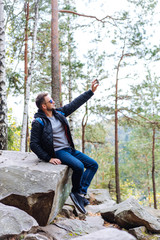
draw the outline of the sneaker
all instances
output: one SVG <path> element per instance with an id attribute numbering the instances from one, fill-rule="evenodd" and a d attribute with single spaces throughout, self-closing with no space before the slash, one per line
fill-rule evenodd
<path id="1" fill-rule="evenodd" d="M 84 201 L 84 206 L 86 206 L 90 204 L 89 200 L 84 197 L 83 199 Z"/>
<path id="2" fill-rule="evenodd" d="M 73 202 L 77 208 L 81 213 L 86 214 L 86 210 L 84 208 L 84 198 L 77 193 L 75 193 L 71 192 L 70 195 L 71 198 Z"/>

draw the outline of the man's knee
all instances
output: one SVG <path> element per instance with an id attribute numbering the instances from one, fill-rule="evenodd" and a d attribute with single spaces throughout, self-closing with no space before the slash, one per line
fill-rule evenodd
<path id="1" fill-rule="evenodd" d="M 97 171 L 99 166 L 97 162 L 95 162 L 94 167 L 95 171 Z"/>
<path id="2" fill-rule="evenodd" d="M 84 167 L 83 163 L 80 163 L 76 165 L 73 169 L 73 170 L 78 172 L 81 173 L 79 172 L 83 173 L 84 171 Z"/>

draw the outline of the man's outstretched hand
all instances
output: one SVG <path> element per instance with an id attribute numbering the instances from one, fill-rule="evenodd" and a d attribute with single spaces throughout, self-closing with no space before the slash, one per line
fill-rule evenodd
<path id="1" fill-rule="evenodd" d="M 96 79 L 92 81 L 91 89 L 93 93 L 94 93 L 99 85 L 99 83 L 97 79 Z"/>

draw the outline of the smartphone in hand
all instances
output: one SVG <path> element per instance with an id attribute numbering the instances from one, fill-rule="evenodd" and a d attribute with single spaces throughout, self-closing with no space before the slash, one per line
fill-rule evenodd
<path id="1" fill-rule="evenodd" d="M 96 78 L 96 83 L 99 84 L 98 78 L 97 80 Z"/>

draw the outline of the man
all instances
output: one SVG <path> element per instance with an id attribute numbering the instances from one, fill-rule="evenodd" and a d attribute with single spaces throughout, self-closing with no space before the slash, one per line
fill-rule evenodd
<path id="1" fill-rule="evenodd" d="M 72 179 L 72 190 L 70 196 L 72 200 L 80 212 L 84 214 L 87 212 L 84 207 L 90 202 L 84 197 L 87 193 L 87 190 L 98 168 L 97 162 L 86 155 L 75 149 L 71 134 L 68 123 L 66 117 L 72 113 L 91 98 L 96 90 L 98 86 L 98 80 L 94 80 L 91 85 L 91 89 L 82 94 L 70 103 L 64 106 L 59 108 L 55 108 L 55 103 L 47 93 L 41 93 L 37 96 L 36 100 L 36 104 L 38 108 L 38 112 L 34 116 L 35 118 L 32 124 L 30 146 L 32 151 L 41 159 L 52 164 L 64 164 L 69 166 L 73 170 Z"/>

